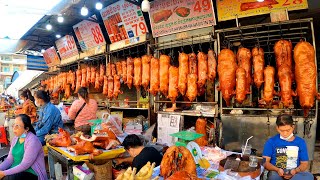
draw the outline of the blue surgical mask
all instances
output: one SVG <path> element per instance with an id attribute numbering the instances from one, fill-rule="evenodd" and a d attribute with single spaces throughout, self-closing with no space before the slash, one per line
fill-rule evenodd
<path id="1" fill-rule="evenodd" d="M 27 134 L 26 132 L 24 133 L 19 137 L 22 138 L 26 138 Z"/>

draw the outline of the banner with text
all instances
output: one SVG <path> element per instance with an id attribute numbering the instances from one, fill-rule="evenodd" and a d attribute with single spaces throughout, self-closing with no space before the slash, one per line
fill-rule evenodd
<path id="1" fill-rule="evenodd" d="M 60 59 L 57 53 L 55 48 L 54 47 L 50 47 L 52 48 L 48 48 L 43 54 L 43 57 L 48 67 L 49 67 L 60 64 Z"/>
<path id="2" fill-rule="evenodd" d="M 148 31 L 144 17 L 140 7 L 133 4 L 124 0 L 121 0 L 117 2 L 108 6 L 100 11 L 103 21 L 108 33 L 108 35 L 112 43 L 116 42 L 130 38 L 136 37 L 147 33 Z"/>
<path id="3" fill-rule="evenodd" d="M 100 27 L 98 23 L 96 23 L 91 21 L 85 20 L 73 26 L 74 31 L 79 42 L 81 49 L 84 51 L 98 46 L 105 45 L 106 43 L 104 38 Z"/>
<path id="4" fill-rule="evenodd" d="M 307 9 L 308 8 L 308 4 L 307 0 L 265 0 L 261 2 L 255 1 L 257 0 L 243 0 L 239 1 L 231 0 L 216 0 L 217 6 L 218 20 L 220 21 L 224 21 L 238 18 L 258 15 L 267 14 L 273 11 L 285 10 L 286 9 L 290 11 L 291 10 Z"/>
<path id="5" fill-rule="evenodd" d="M 67 35 L 59 39 L 55 42 L 60 56 L 62 60 L 75 56 L 79 54 L 75 41 L 73 36 L 69 35 Z"/>
<path id="6" fill-rule="evenodd" d="M 155 1 L 151 3 L 150 14 L 149 12 L 151 24 L 152 29 L 153 37 L 157 37 L 189 30 L 201 28 L 216 25 L 215 15 L 212 0 L 164 0 L 160 1 Z"/>

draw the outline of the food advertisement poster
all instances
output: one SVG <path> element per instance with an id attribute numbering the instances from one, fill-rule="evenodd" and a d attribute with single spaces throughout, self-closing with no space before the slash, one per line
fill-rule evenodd
<path id="1" fill-rule="evenodd" d="M 112 43 L 146 34 L 148 31 L 144 17 L 140 7 L 133 4 L 124 0 L 121 0 L 117 2 L 108 6 L 100 11 L 103 21 L 108 33 L 108 35 Z"/>
<path id="2" fill-rule="evenodd" d="M 265 14 L 267 14 L 273 11 L 285 10 L 286 8 L 288 11 L 293 10 L 306 9 L 308 8 L 308 4 L 307 0 L 265 0 L 261 2 L 259 2 L 256 0 L 216 0 L 217 4 L 218 21 L 224 21 L 238 18 L 258 15 Z"/>
<path id="3" fill-rule="evenodd" d="M 100 27 L 98 23 L 96 23 L 91 21 L 85 20 L 73 26 L 73 28 L 79 43 L 82 50 L 85 51 L 89 49 L 93 48 L 97 46 L 105 45 L 106 43 L 104 38 Z"/>
<path id="4" fill-rule="evenodd" d="M 75 56 L 79 54 L 78 51 L 74 38 L 70 35 L 67 35 L 59 39 L 55 42 L 60 56 L 62 60 Z"/>
<path id="5" fill-rule="evenodd" d="M 160 1 L 155 1 L 151 2 L 150 15 L 151 26 L 152 28 L 153 37 L 157 37 L 171 34 L 205 27 L 216 25 L 215 15 L 212 0 L 162 0 Z"/>
<path id="6" fill-rule="evenodd" d="M 60 64 L 60 59 L 57 53 L 55 48 L 53 47 L 48 48 L 43 54 L 43 57 L 45 61 L 48 66 L 49 67 Z"/>

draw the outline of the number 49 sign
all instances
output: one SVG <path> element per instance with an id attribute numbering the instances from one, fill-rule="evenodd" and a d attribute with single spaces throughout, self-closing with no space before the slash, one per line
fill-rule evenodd
<path id="1" fill-rule="evenodd" d="M 106 43 L 100 27 L 98 23 L 92 22 L 93 21 L 84 20 L 74 26 L 73 27 L 74 30 L 77 38 L 79 42 L 80 46 L 83 51 L 93 48 L 97 46 L 105 45 Z"/>

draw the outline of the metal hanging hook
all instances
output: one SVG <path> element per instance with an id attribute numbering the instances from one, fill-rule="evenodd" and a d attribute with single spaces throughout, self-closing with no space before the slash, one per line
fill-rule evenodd
<path id="1" fill-rule="evenodd" d="M 256 35 L 258 49 L 260 49 L 260 44 L 258 36 L 258 29 L 256 25 L 255 28 L 255 37 Z"/>
<path id="2" fill-rule="evenodd" d="M 200 37 L 199 50 L 199 52 L 202 52 L 202 37 Z"/>
<path id="3" fill-rule="evenodd" d="M 192 35 L 191 39 L 192 37 L 192 41 L 190 47 L 191 47 L 191 51 L 193 54 L 194 50 L 193 37 Z"/>
<path id="4" fill-rule="evenodd" d="M 282 29 L 281 22 L 279 22 L 280 36 L 282 40 L 283 38 L 283 33 Z"/>

